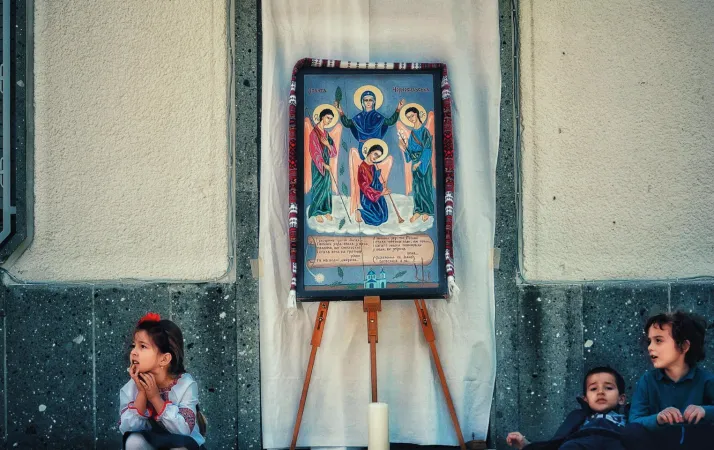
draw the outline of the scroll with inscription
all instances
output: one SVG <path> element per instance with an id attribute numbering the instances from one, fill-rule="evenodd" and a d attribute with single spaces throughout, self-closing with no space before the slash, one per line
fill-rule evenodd
<path id="1" fill-rule="evenodd" d="M 384 299 L 403 299 L 444 297 L 455 287 L 451 243 L 453 203 L 453 142 L 451 138 L 450 90 L 444 64 L 361 64 L 338 61 L 307 59 L 299 61 L 293 72 L 290 100 L 290 198 L 289 221 L 292 268 L 291 295 L 300 300 L 361 300 L 368 295 L 377 295 Z"/>

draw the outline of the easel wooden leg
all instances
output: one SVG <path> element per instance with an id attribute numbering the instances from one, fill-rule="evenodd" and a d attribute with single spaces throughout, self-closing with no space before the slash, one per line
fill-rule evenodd
<path id="1" fill-rule="evenodd" d="M 317 350 L 321 343 L 323 333 L 327 315 L 329 303 L 325 301 L 320 303 L 316 318 L 311 341 L 312 347 L 303 387 L 297 415 L 294 427 L 290 449 L 295 450 L 305 404 L 311 378 L 312 371 L 314 364 Z"/>
<path id="2" fill-rule="evenodd" d="M 435 343 L 435 335 L 426 306 L 425 300 L 422 299 L 414 301 L 425 338 L 429 345 L 440 380 L 440 382 L 449 411 L 457 436 L 461 450 L 466 450 L 466 446 L 458 420 L 442 366 Z"/>
<path id="3" fill-rule="evenodd" d="M 363 309 L 367 313 L 368 331 L 368 341 L 370 345 L 371 388 L 371 402 L 378 402 L 377 385 L 377 372 L 376 349 L 376 345 L 378 341 L 378 318 L 377 314 L 381 309 L 381 300 L 379 296 L 364 296 Z"/>

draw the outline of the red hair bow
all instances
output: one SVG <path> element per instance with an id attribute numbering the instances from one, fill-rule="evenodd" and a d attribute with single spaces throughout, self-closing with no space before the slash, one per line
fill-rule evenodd
<path id="1" fill-rule="evenodd" d="M 158 313 L 150 312 L 149 312 L 140 319 L 138 323 L 140 324 L 146 322 L 158 322 L 162 319 Z"/>

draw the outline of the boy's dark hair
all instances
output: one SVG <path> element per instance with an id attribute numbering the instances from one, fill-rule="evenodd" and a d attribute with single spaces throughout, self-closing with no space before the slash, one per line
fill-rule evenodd
<path id="1" fill-rule="evenodd" d="M 334 115 L 333 111 L 329 108 L 324 108 L 319 114 L 319 119 L 321 120 L 324 116 L 329 115 L 330 115 L 334 117 Z"/>
<path id="2" fill-rule="evenodd" d="M 167 371 L 172 375 L 176 376 L 185 373 L 184 362 L 184 340 L 180 328 L 173 322 L 169 320 L 142 320 L 137 325 L 134 331 L 134 334 L 139 331 L 146 331 L 152 341 L 158 349 L 160 353 L 170 353 L 172 358 Z"/>
<path id="3" fill-rule="evenodd" d="M 587 394 L 587 386 L 588 378 L 592 375 L 602 373 L 606 373 L 611 374 L 615 378 L 616 384 L 618 391 L 618 395 L 623 395 L 625 390 L 625 383 L 624 379 L 621 374 L 611 367 L 609 366 L 601 366 L 592 368 L 588 371 L 583 380 L 583 395 Z"/>
<path id="4" fill-rule="evenodd" d="M 702 317 L 695 314 L 678 311 L 670 313 L 665 313 L 656 315 L 649 318 L 644 328 L 645 335 L 649 334 L 649 329 L 655 325 L 661 329 L 666 325 L 671 325 L 671 335 L 680 351 L 684 351 L 684 343 L 689 340 L 689 349 L 685 355 L 685 361 L 691 368 L 705 358 L 704 342 L 706 330 L 706 322 Z"/>
<path id="5" fill-rule="evenodd" d="M 382 152 L 382 155 L 384 151 L 381 145 L 377 144 L 369 148 L 368 153 L 367 151 L 367 156 L 372 153 L 378 151 Z"/>

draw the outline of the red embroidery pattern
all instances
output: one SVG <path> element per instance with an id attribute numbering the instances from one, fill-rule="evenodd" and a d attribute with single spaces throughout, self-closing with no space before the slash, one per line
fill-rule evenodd
<path id="1" fill-rule="evenodd" d="M 452 126 L 451 95 L 451 88 L 448 79 L 447 65 L 440 63 L 358 63 L 334 60 L 304 58 L 298 61 L 293 69 L 290 88 L 289 105 L 289 139 L 288 143 L 289 179 L 289 201 L 288 222 L 290 245 L 291 271 L 292 276 L 290 288 L 292 292 L 296 289 L 297 273 L 297 238 L 298 228 L 297 187 L 297 110 L 296 85 L 298 72 L 304 67 L 319 67 L 338 68 L 346 66 L 348 68 L 373 68 L 389 70 L 404 70 L 441 69 L 441 86 L 443 129 L 444 173 L 445 185 L 445 249 L 446 275 L 454 278 L 453 247 L 452 235 L 454 204 L 454 140 Z"/>
<path id="2" fill-rule="evenodd" d="M 182 376 L 182 374 L 181 374 L 173 380 L 170 384 L 169 386 L 163 388 L 159 388 L 160 392 L 163 395 L 165 392 L 168 396 L 168 393 L 171 389 L 177 385 Z"/>
<path id="3" fill-rule="evenodd" d="M 135 410 L 137 414 L 143 417 L 150 417 L 150 414 L 149 416 L 145 416 L 134 406 L 134 402 L 132 401 L 133 402 L 129 402 L 129 404 L 120 411 L 120 418 L 117 425 L 121 425 L 122 419 L 121 421 L 121 417 L 127 410 L 131 409 Z M 149 404 L 148 408 L 150 409 L 151 407 Z"/>
<path id="4" fill-rule="evenodd" d="M 172 381 L 170 385 L 165 387 L 159 388 L 159 392 L 161 397 L 164 402 L 170 402 L 169 398 L 169 394 L 172 389 L 176 386 L 181 377 L 181 375 L 180 374 L 177 378 Z"/>
<path id="5" fill-rule="evenodd" d="M 179 408 L 179 414 L 184 417 L 184 418 L 186 422 L 189 427 L 190 432 L 192 432 L 196 421 L 195 414 L 191 409 L 187 408 Z"/>

